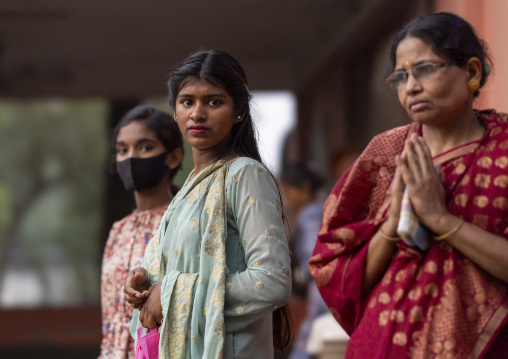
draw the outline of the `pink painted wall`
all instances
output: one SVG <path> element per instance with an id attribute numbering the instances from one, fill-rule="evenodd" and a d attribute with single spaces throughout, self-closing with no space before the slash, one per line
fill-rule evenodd
<path id="1" fill-rule="evenodd" d="M 486 42 L 493 64 L 493 71 L 475 104 L 476 108 L 493 108 L 503 112 L 508 112 L 508 1 L 504 0 L 436 0 L 435 12 L 446 11 L 454 13 L 462 17 L 472 24 L 480 37 Z"/>

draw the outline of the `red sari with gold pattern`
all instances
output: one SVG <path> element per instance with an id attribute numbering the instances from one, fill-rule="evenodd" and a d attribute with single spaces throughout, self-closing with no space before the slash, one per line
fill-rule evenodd
<path id="1" fill-rule="evenodd" d="M 498 350 L 507 350 L 508 337 L 505 330 L 499 335 L 508 320 L 508 284 L 495 278 L 473 263 L 446 242 L 434 242 L 428 252 L 420 252 L 400 242 L 389 266 L 381 279 L 368 294 L 361 296 L 361 286 L 369 241 L 387 217 L 390 198 L 389 189 L 395 170 L 395 156 L 401 153 L 408 134 L 419 130 L 419 125 L 414 123 L 379 134 L 374 138 L 351 168 L 341 177 L 325 203 L 323 222 L 314 253 L 308 265 L 324 299 L 336 319 L 351 337 L 348 346 L 346 358 L 483 358 L 493 342 Z M 433 163 L 441 165 L 441 173 L 449 212 L 488 231 L 508 239 L 508 116 L 491 111 L 477 111 L 477 116 L 488 130 L 482 139 L 458 147 L 435 157 Z"/>

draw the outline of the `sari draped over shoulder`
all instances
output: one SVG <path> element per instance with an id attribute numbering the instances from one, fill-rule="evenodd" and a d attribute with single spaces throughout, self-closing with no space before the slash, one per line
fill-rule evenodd
<path id="1" fill-rule="evenodd" d="M 221 160 L 211 165 L 186 182 L 162 218 L 158 233 L 146 247 L 144 267 L 148 270 L 151 284 L 161 282 L 161 301 L 164 319 L 160 328 L 159 358 L 248 358 L 253 356 L 249 351 L 256 350 L 265 358 L 273 357 L 272 328 L 272 312 L 278 306 L 286 304 L 290 289 L 289 256 L 281 218 L 275 184 L 259 162 L 245 158 L 238 158 L 230 162 Z M 136 309 L 131 327 L 131 335 L 140 325 Z"/>
<path id="2" fill-rule="evenodd" d="M 366 295 L 362 295 L 361 288 L 369 241 L 387 217 L 390 197 L 390 187 L 395 171 L 395 157 L 401 153 L 408 134 L 419 130 L 416 123 L 382 133 L 373 139 L 359 158 L 339 180 L 325 203 L 322 225 L 309 267 L 322 296 L 336 319 L 351 337 L 348 345 L 347 358 L 481 358 L 508 320 L 508 285 L 487 273 L 445 242 L 434 242 L 428 251 L 420 252 L 400 242 L 390 264 L 382 278 Z M 508 127 L 507 116 L 493 111 L 477 111 L 476 115 L 488 130 L 482 139 L 458 147 L 435 157 L 434 164 L 439 164 L 449 212 L 490 232 L 508 239 Z"/>

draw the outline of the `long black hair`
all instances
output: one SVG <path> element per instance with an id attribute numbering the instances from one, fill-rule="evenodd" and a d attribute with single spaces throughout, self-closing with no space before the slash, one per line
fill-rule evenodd
<path id="1" fill-rule="evenodd" d="M 194 79 L 206 81 L 224 90 L 232 98 L 235 115 L 242 116 L 243 120 L 233 125 L 230 138 L 230 153 L 251 158 L 263 163 L 258 149 L 256 132 L 250 109 L 250 101 L 252 97 L 248 90 L 246 74 L 237 60 L 226 52 L 218 50 L 209 50 L 196 52 L 181 63 L 171 75 L 168 85 L 168 98 L 170 106 L 175 109 L 177 95 L 184 86 Z M 291 314 L 287 305 L 273 311 L 273 338 L 275 347 L 283 351 L 291 340 L 292 328 Z M 270 173 L 274 179 L 276 178 Z"/>
<path id="2" fill-rule="evenodd" d="M 480 87 L 483 87 L 491 70 L 492 63 L 487 53 L 485 44 L 477 35 L 472 26 L 464 19 L 454 14 L 446 12 L 440 12 L 421 16 L 413 20 L 402 28 L 395 36 L 391 46 L 390 59 L 392 72 L 395 67 L 396 61 L 396 51 L 399 44 L 402 40 L 409 36 L 417 38 L 432 46 L 435 52 L 453 64 L 460 67 L 464 67 L 470 58 L 475 57 L 481 61 L 482 75 L 480 82 Z M 474 97 L 478 96 L 479 90 L 473 94 Z"/>
<path id="3" fill-rule="evenodd" d="M 168 154 L 179 148 L 183 150 L 183 140 L 182 135 L 177 124 L 171 116 L 152 105 L 145 104 L 136 106 L 127 112 L 121 119 L 115 127 L 113 131 L 111 144 L 112 156 L 110 166 L 110 171 L 116 174 L 116 142 L 120 129 L 134 121 L 145 121 L 147 128 L 155 133 L 158 140 L 162 143 Z M 181 163 L 174 169 L 169 168 L 169 178 L 171 185 L 172 192 L 176 193 L 179 189 L 172 184 L 172 180 L 181 167 Z"/>

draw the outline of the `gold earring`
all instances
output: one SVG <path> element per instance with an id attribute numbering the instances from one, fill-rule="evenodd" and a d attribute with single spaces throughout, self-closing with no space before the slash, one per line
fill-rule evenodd
<path id="1" fill-rule="evenodd" d="M 480 82 L 476 79 L 473 79 L 468 82 L 468 88 L 469 92 L 473 94 L 477 92 L 479 90 L 480 86 Z"/>

